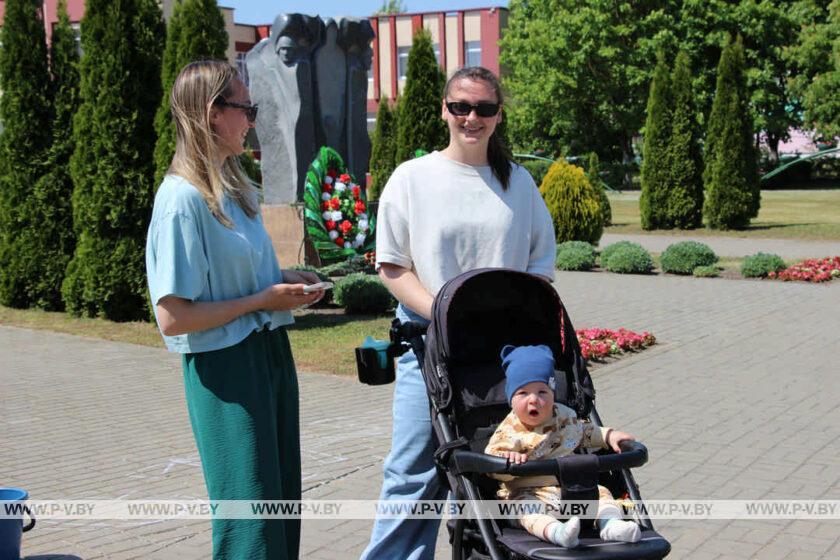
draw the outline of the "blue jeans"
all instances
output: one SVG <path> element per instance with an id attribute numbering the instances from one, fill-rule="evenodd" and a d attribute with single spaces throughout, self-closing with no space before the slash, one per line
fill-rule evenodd
<path id="1" fill-rule="evenodd" d="M 384 464 L 384 479 L 379 500 L 446 500 L 446 489 L 440 485 L 437 478 L 433 455 L 435 450 L 428 397 L 417 359 L 413 351 L 410 350 L 398 359 L 393 404 L 393 421 L 391 450 Z M 377 518 L 374 523 L 370 542 L 360 558 L 364 560 L 433 560 L 440 519 L 385 519 Z M 429 324 L 426 320 L 400 304 L 397 309 L 397 318 L 403 321 L 409 320 Z"/>

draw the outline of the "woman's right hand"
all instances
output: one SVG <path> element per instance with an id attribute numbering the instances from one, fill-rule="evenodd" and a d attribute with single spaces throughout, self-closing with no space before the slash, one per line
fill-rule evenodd
<path id="1" fill-rule="evenodd" d="M 289 310 L 306 305 L 310 305 L 323 298 L 324 292 L 320 291 L 307 294 L 303 291 L 305 284 L 294 284 L 278 283 L 268 287 L 258 293 L 259 308 L 269 311 L 278 311 Z"/>

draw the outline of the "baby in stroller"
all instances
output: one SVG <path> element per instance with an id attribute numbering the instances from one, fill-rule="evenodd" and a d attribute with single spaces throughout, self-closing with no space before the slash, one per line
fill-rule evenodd
<path id="1" fill-rule="evenodd" d="M 511 463 L 522 464 L 531 459 L 546 459 L 569 455 L 579 448 L 609 448 L 621 453 L 619 445 L 624 441 L 634 441 L 634 437 L 629 434 L 609 428 L 598 427 L 580 420 L 572 409 L 554 402 L 554 390 L 548 385 L 554 376 L 554 358 L 551 350 L 545 345 L 515 347 L 507 344 L 501 351 L 502 365 L 506 375 L 505 394 L 513 410 L 499 425 L 489 441 L 484 453 L 507 458 Z M 502 482 L 498 498 L 510 500 L 538 500 L 548 505 L 557 506 L 561 500 L 561 489 L 551 477 L 515 477 L 505 474 L 491 474 Z M 622 520 L 621 509 L 607 488 L 598 486 L 599 497 L 596 521 L 601 540 L 635 543 L 641 539 L 641 532 L 637 523 Z M 579 517 L 572 517 L 564 523 L 547 514 L 528 514 L 519 519 L 520 525 L 531 534 L 545 541 L 568 548 L 576 547 L 581 526 Z"/>

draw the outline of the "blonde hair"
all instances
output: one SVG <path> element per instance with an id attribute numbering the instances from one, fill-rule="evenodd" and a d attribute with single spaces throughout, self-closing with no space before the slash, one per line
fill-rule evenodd
<path id="1" fill-rule="evenodd" d="M 228 228 L 233 228 L 233 224 L 223 210 L 223 201 L 226 194 L 252 219 L 259 213 L 255 186 L 242 169 L 237 156 L 228 156 L 220 169 L 216 163 L 219 157 L 219 138 L 211 126 L 210 117 L 211 109 L 217 98 L 224 99 L 234 93 L 233 86 L 238 77 L 236 70 L 224 61 L 203 60 L 190 63 L 184 67 L 176 79 L 170 95 L 171 113 L 176 126 L 176 148 L 168 173 L 181 176 L 197 188 L 205 200 L 213 216 Z"/>

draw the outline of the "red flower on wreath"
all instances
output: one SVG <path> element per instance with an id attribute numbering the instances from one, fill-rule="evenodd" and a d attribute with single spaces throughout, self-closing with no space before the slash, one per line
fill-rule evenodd
<path id="1" fill-rule="evenodd" d="M 330 201 L 324 201 L 321 206 L 322 208 L 322 210 L 327 211 L 331 209 Z"/>
<path id="2" fill-rule="evenodd" d="M 339 176 L 339 181 L 346 184 L 350 184 L 351 182 L 351 178 L 349 174 L 345 173 Z"/>
<path id="3" fill-rule="evenodd" d="M 344 239 L 341 237 L 339 237 L 335 239 L 335 244 L 342 248 L 344 248 Z"/>
<path id="4" fill-rule="evenodd" d="M 330 169 L 329 171 L 328 169 L 327 175 L 334 179 L 337 175 L 337 173 L 335 169 Z"/>
<path id="5" fill-rule="evenodd" d="M 325 225 L 328 231 L 336 229 L 336 222 L 331 220 L 325 221 Z"/>
<path id="6" fill-rule="evenodd" d="M 357 200 L 354 206 L 354 210 L 357 215 L 364 213 L 366 209 L 365 203 L 361 200 Z"/>
<path id="7" fill-rule="evenodd" d="M 338 210 L 340 206 L 340 201 L 338 197 L 334 197 L 329 201 L 333 210 Z"/>
<path id="8" fill-rule="evenodd" d="M 346 220 L 345 220 L 341 223 L 340 228 L 344 235 L 348 235 L 346 234 L 352 229 L 353 225 L 350 221 Z"/>
<path id="9" fill-rule="evenodd" d="M 359 198 L 360 200 L 361 191 L 360 187 L 358 185 L 354 185 L 351 190 L 354 198 L 358 200 Z"/>
<path id="10" fill-rule="evenodd" d="M 324 183 L 322 187 L 323 192 L 327 192 L 330 193 L 333 191 L 333 187 L 332 184 L 326 183 Z"/>

